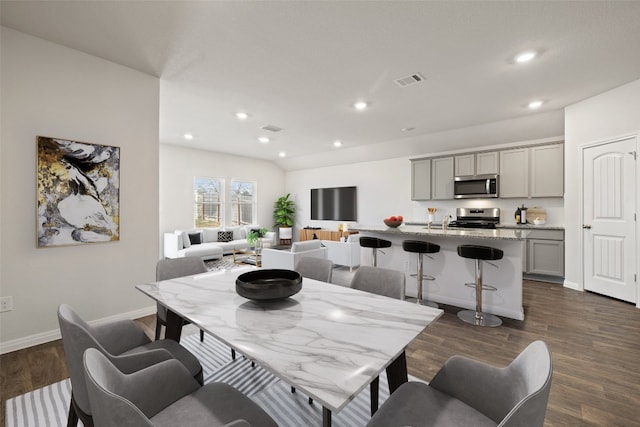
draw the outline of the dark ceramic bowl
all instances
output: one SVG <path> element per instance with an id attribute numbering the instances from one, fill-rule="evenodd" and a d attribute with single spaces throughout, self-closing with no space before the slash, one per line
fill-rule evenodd
<path id="1" fill-rule="evenodd" d="M 402 221 L 394 221 L 384 220 L 385 225 L 386 225 L 389 227 L 395 228 L 401 225 L 402 223 Z"/>
<path id="2" fill-rule="evenodd" d="M 299 273 L 291 270 L 277 269 L 262 269 L 241 274 L 236 281 L 236 292 L 243 297 L 253 300 L 272 300 L 283 299 L 294 295 L 300 291 L 302 286 L 302 278 Z"/>

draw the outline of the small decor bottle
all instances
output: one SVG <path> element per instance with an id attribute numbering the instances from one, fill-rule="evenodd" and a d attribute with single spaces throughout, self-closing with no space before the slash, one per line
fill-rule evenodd
<path id="1" fill-rule="evenodd" d="M 520 223 L 522 224 L 526 224 L 527 222 L 526 214 L 527 208 L 525 208 L 524 203 L 520 209 L 521 213 L 520 217 L 521 221 Z"/>
<path id="2" fill-rule="evenodd" d="M 518 206 L 515 212 L 515 218 L 516 224 L 520 224 L 521 214 L 520 206 L 519 208 Z"/>

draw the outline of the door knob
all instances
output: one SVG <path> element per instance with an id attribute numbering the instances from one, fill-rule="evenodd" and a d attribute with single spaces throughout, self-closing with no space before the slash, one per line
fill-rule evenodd
<path id="1" fill-rule="evenodd" d="M 583 229 L 591 229 L 591 225 L 583 225 Z"/>

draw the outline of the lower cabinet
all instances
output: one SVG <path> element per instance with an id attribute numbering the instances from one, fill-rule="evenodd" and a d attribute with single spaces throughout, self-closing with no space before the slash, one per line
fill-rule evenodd
<path id="1" fill-rule="evenodd" d="M 535 230 L 530 232 L 525 244 L 525 254 L 526 266 L 523 266 L 525 273 L 529 274 L 553 276 L 564 277 L 564 232 L 561 230 Z"/>

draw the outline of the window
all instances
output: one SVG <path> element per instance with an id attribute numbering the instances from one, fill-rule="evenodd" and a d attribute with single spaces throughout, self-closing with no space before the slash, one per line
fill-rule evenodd
<path id="1" fill-rule="evenodd" d="M 255 223 L 256 202 L 255 191 L 256 186 L 254 182 L 231 180 L 231 225 L 246 225 Z"/>
<path id="2" fill-rule="evenodd" d="M 223 212 L 223 195 L 224 181 L 216 178 L 194 177 L 194 221 L 195 227 L 219 227 L 223 222 L 222 214 Z"/>

